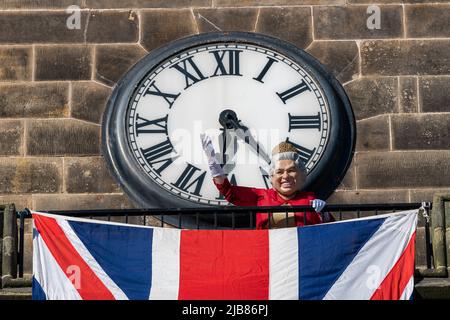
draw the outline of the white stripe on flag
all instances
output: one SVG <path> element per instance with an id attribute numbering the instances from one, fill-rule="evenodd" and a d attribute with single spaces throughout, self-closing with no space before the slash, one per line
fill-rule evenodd
<path id="1" fill-rule="evenodd" d="M 127 300 L 128 298 L 125 294 L 120 288 L 107 274 L 104 270 L 98 263 L 73 230 L 67 221 L 64 218 L 58 217 L 55 219 L 65 234 L 68 239 L 83 259 L 91 269 L 103 283 L 108 289 L 112 294 L 116 300 Z"/>
<path id="2" fill-rule="evenodd" d="M 273 229 L 269 230 L 269 300 L 299 300 L 298 275 L 299 274 L 298 267 L 298 243 L 297 228 L 287 228 L 283 229 Z"/>
<path id="3" fill-rule="evenodd" d="M 180 256 L 180 234 L 181 230 L 176 229 L 154 228 L 153 230 L 152 247 L 152 278 L 149 299 L 154 300 L 177 300 L 179 291 Z"/>
<path id="4" fill-rule="evenodd" d="M 402 294 L 399 299 L 400 300 L 410 300 L 413 293 L 414 287 L 414 275 L 413 275 L 408 282 Z"/>
<path id="5" fill-rule="evenodd" d="M 35 279 L 40 285 L 45 294 L 47 300 L 81 300 L 81 298 L 73 283 L 69 279 L 65 273 L 61 268 L 47 247 L 41 236 L 37 232 L 37 236 L 33 240 L 33 275 Z"/>
<path id="6" fill-rule="evenodd" d="M 417 227 L 417 214 L 418 210 L 410 210 L 387 218 L 380 227 L 361 249 L 353 260 L 324 297 L 324 299 L 355 299 L 366 300 L 371 298 L 376 289 L 377 289 L 401 256 L 408 244 Z"/>

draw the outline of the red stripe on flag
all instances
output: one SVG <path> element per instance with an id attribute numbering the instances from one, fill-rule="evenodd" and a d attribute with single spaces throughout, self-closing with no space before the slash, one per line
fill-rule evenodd
<path id="1" fill-rule="evenodd" d="M 55 219 L 39 215 L 33 215 L 35 226 L 46 245 L 64 273 L 68 276 L 67 270 L 71 270 L 70 266 L 76 266 L 80 269 L 79 288 L 76 288 L 82 298 L 88 300 L 113 300 L 115 299 L 113 295 L 86 263 L 67 238 L 64 232 L 58 224 Z"/>
<path id="2" fill-rule="evenodd" d="M 248 299 L 255 300 L 268 300 L 269 276 L 269 235 L 268 230 L 241 230 L 205 231 L 183 230 L 181 234 L 180 247 L 180 265 L 179 298 L 183 300 L 204 299 L 219 300 L 223 299 L 236 300 Z"/>
<path id="3" fill-rule="evenodd" d="M 406 248 L 397 262 L 380 285 L 378 289 L 374 293 L 371 298 L 371 300 L 398 300 L 401 296 L 414 273 L 414 263 L 415 241 L 416 233 L 414 232 Z"/>

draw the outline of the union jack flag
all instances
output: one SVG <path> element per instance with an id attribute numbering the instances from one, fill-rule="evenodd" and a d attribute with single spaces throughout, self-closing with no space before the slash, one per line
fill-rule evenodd
<path id="1" fill-rule="evenodd" d="M 411 299 L 414 286 L 414 249 L 418 209 L 396 213 L 303 227 L 266 230 L 184 230 L 132 225 L 92 220 L 33 212 L 33 299 L 204 299 L 211 300 L 228 299 L 232 300 L 305 299 Z"/>

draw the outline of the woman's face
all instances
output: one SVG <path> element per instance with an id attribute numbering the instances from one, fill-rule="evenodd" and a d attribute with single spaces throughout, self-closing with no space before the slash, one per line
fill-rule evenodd
<path id="1" fill-rule="evenodd" d="M 293 160 L 278 160 L 275 165 L 275 169 L 272 177 L 271 178 L 272 185 L 275 190 L 283 196 L 288 197 L 294 195 L 297 191 L 301 189 L 304 184 L 306 178 L 305 174 L 296 167 Z"/>

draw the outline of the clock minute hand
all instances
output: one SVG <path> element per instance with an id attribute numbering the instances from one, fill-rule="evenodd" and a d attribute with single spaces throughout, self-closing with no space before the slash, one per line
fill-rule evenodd
<path id="1" fill-rule="evenodd" d="M 222 152 L 222 163 L 221 165 L 224 170 L 226 174 L 230 173 L 234 168 L 236 164 L 234 160 L 236 156 L 237 150 L 236 136 L 232 134 L 231 129 L 222 128 L 222 132 L 219 136 L 219 145 Z"/>
<path id="2" fill-rule="evenodd" d="M 231 110 L 225 110 L 220 114 L 219 121 L 225 129 L 226 128 L 230 129 L 234 129 L 237 137 L 241 139 L 250 146 L 251 149 L 259 156 L 260 156 L 269 164 L 271 163 L 271 159 L 267 154 L 262 146 L 255 140 L 251 134 L 249 129 L 245 126 L 240 123 L 235 112 Z"/>
<path id="3" fill-rule="evenodd" d="M 271 160 L 261 145 L 254 139 L 250 133 L 250 132 L 247 127 L 243 127 L 236 129 L 236 135 L 249 145 L 251 149 L 256 152 L 257 155 L 260 156 L 269 164 L 271 163 Z"/>

